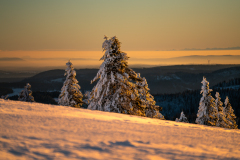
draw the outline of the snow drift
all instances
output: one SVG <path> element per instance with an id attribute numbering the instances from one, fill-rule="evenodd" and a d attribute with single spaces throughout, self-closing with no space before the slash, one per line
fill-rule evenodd
<path id="1" fill-rule="evenodd" d="M 0 160 L 11 159 L 79 159 L 160 159 L 240 159 L 240 131 L 200 125 L 141 117 L 114 113 L 75 108 L 65 106 L 47 105 L 36 103 L 24 102 L 5 100 L 0 100 Z"/>

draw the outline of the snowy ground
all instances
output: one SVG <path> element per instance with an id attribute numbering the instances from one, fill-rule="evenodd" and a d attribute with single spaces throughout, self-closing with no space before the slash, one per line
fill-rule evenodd
<path id="1" fill-rule="evenodd" d="M 48 105 L 37 103 L 31 103 L 3 100 L 0 99 L 0 160 L 11 159 L 68 159 L 101 159 L 105 160 L 116 159 L 141 159 L 145 160 L 150 159 L 240 159 L 240 131 L 198 125 L 140 117 L 120 114 L 67 107 L 62 106 Z"/>

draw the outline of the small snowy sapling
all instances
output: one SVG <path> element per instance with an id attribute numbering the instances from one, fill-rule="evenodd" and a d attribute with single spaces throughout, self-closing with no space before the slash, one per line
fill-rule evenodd
<path id="1" fill-rule="evenodd" d="M 58 99 L 58 104 L 61 105 L 65 106 L 80 107 L 82 106 L 83 102 L 82 100 L 83 96 L 80 90 L 80 85 L 79 87 L 78 82 L 76 78 L 76 72 L 73 67 L 72 62 L 71 64 L 70 59 L 68 63 L 66 63 L 67 67 L 65 71 L 66 71 L 65 73 L 66 79 L 61 90 L 61 92 Z"/>
<path id="2" fill-rule="evenodd" d="M 32 95 L 31 86 L 28 82 L 24 88 L 24 90 L 22 90 L 19 94 L 18 100 L 21 101 L 30 102 L 34 102 L 34 97 Z"/>
<path id="3" fill-rule="evenodd" d="M 175 121 L 178 122 L 184 122 L 189 123 L 188 120 L 183 111 L 182 110 L 179 120 L 177 117 Z"/>

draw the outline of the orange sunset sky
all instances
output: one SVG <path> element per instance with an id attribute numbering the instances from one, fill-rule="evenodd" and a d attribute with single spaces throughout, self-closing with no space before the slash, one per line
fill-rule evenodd
<path id="1" fill-rule="evenodd" d="M 59 61 L 50 61 L 46 58 L 70 58 L 78 58 L 82 60 L 78 62 L 86 66 L 100 64 L 98 60 L 102 57 L 101 47 L 104 35 L 110 36 L 117 36 L 122 44 L 122 51 L 125 51 L 133 60 L 129 63 L 148 64 L 152 62 L 144 62 L 144 59 L 155 58 L 167 58 L 194 55 L 240 55 L 240 1 L 236 0 L 215 0 L 207 1 L 185 0 L 123 0 L 119 1 L 115 0 L 43 0 L 39 1 L 25 0 L 0 0 L 0 57 L 17 57 L 29 60 L 29 64 L 54 66 L 60 66 L 66 64 Z M 37 63 L 38 58 L 42 58 L 41 63 Z M 7 65 L 12 63 L 3 62 L 2 65 Z M 142 59 L 137 62 L 135 59 Z"/>

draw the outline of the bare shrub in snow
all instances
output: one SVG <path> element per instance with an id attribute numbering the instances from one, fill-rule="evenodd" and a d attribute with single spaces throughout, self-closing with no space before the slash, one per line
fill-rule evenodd
<path id="1" fill-rule="evenodd" d="M 8 96 L 9 95 L 3 95 L 2 94 L 1 99 L 7 100 Z"/>

